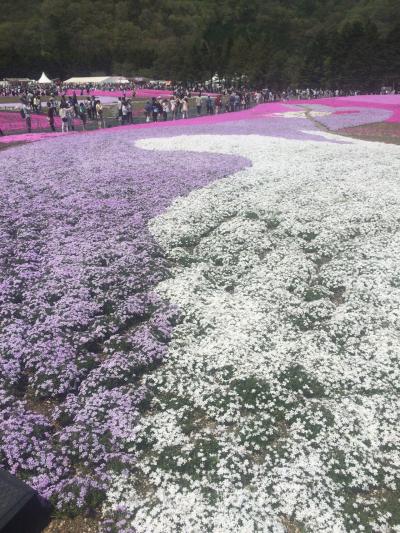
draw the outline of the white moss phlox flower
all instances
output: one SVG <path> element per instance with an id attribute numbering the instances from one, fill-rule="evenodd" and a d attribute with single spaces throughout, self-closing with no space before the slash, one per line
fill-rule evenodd
<path id="1" fill-rule="evenodd" d="M 203 135 L 138 141 L 140 147 L 153 150 L 190 150 L 242 155 L 250 159 L 253 166 L 177 201 L 151 224 L 152 233 L 167 252 L 173 266 L 172 277 L 158 286 L 159 294 L 181 307 L 184 319 L 175 331 L 167 362 L 147 380 L 154 388 L 152 407 L 141 422 L 138 470 L 133 477 L 116 477 L 107 505 L 123 504 L 136 513 L 135 526 L 139 533 L 293 531 L 399 531 L 400 449 L 399 353 L 400 339 L 400 147 L 356 141 L 345 143 L 301 141 L 255 136 L 229 136 Z M 327 141 L 338 139 L 327 134 Z"/>

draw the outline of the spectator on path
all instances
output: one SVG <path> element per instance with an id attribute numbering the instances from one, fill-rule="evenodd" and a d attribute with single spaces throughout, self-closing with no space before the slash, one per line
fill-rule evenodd
<path id="1" fill-rule="evenodd" d="M 152 114 L 153 122 L 158 122 L 159 107 L 155 97 L 153 97 L 152 100 Z"/>
<path id="2" fill-rule="evenodd" d="M 52 131 L 54 132 L 56 131 L 55 126 L 55 110 L 50 101 L 47 104 L 47 114 L 49 125 Z"/>
<path id="3" fill-rule="evenodd" d="M 75 91 L 73 91 L 73 93 L 72 98 L 70 98 L 72 105 L 74 109 L 75 117 L 79 118 L 79 106 L 77 96 Z"/>
<path id="4" fill-rule="evenodd" d="M 90 101 L 91 111 L 91 116 L 94 121 L 97 117 L 96 111 L 96 107 L 97 103 L 96 100 L 94 96 L 92 96 Z"/>
<path id="5" fill-rule="evenodd" d="M 163 100 L 162 105 L 162 110 L 163 120 L 166 121 L 168 120 L 168 113 L 170 109 L 168 100 Z"/>
<path id="6" fill-rule="evenodd" d="M 66 103 L 65 103 L 61 105 L 60 108 L 59 114 L 62 122 L 62 131 L 63 133 L 68 132 L 68 126 L 67 111 Z"/>
<path id="7" fill-rule="evenodd" d="M 40 113 L 41 111 L 41 99 L 39 94 L 36 94 L 33 99 L 33 109 L 36 113 Z"/>
<path id="8" fill-rule="evenodd" d="M 31 106 L 29 102 L 25 102 L 23 105 L 22 112 L 23 117 L 25 120 L 28 133 L 31 133 L 32 129 L 31 116 Z"/>
<path id="9" fill-rule="evenodd" d="M 129 124 L 132 124 L 133 122 L 133 105 L 130 99 L 128 99 L 127 102 L 127 119 Z"/>
<path id="10" fill-rule="evenodd" d="M 73 122 L 75 115 L 75 111 L 73 106 L 72 101 L 69 101 L 66 109 L 66 113 L 68 129 L 70 131 L 74 131 L 74 122 Z"/>
<path id="11" fill-rule="evenodd" d="M 182 111 L 183 99 L 183 97 L 178 97 L 177 95 L 176 100 L 176 117 L 177 119 L 180 115 Z"/>
<path id="12" fill-rule="evenodd" d="M 121 105 L 122 120 L 122 124 L 125 125 L 128 123 L 128 108 L 125 99 L 123 99 Z"/>
<path id="13" fill-rule="evenodd" d="M 175 97 L 174 96 L 170 98 L 170 107 L 172 119 L 175 120 L 177 117 L 176 112 L 177 114 L 177 102 Z"/>
<path id="14" fill-rule="evenodd" d="M 213 114 L 214 110 L 213 109 L 213 103 L 210 96 L 208 95 L 206 103 L 207 114 Z"/>
<path id="15" fill-rule="evenodd" d="M 96 107 L 96 114 L 99 128 L 104 128 L 104 127 L 103 106 L 100 100 L 97 100 Z M 129 116 L 129 112 L 128 110 L 128 114 Z"/>
<path id="16" fill-rule="evenodd" d="M 216 112 L 217 114 L 221 113 L 222 105 L 222 99 L 221 95 L 218 95 L 215 100 L 215 106 Z"/>
<path id="17" fill-rule="evenodd" d="M 84 102 L 81 102 L 79 105 L 79 118 L 81 119 L 82 123 L 83 130 L 86 130 L 87 116 L 87 111 Z"/>
<path id="18" fill-rule="evenodd" d="M 117 116 L 122 122 L 122 98 L 120 97 L 118 97 L 118 112 Z"/>
<path id="19" fill-rule="evenodd" d="M 86 114 L 91 121 L 92 117 L 92 111 L 90 98 L 89 97 L 85 100 L 84 104 L 86 112 Z"/>
<path id="20" fill-rule="evenodd" d="M 229 111 L 232 112 L 235 110 L 235 101 L 236 97 L 235 93 L 232 93 L 229 98 Z"/>
<path id="21" fill-rule="evenodd" d="M 202 107 L 202 102 L 201 93 L 200 91 L 198 96 L 196 96 L 195 101 L 196 106 L 197 114 L 199 117 L 201 115 Z"/>
<path id="22" fill-rule="evenodd" d="M 188 117 L 189 106 L 187 97 L 185 97 L 181 100 L 182 108 L 182 117 L 183 119 L 187 119 Z"/>
<path id="23" fill-rule="evenodd" d="M 145 103 L 144 110 L 145 118 L 147 123 L 150 122 L 150 118 L 152 113 L 152 105 L 149 100 Z"/>

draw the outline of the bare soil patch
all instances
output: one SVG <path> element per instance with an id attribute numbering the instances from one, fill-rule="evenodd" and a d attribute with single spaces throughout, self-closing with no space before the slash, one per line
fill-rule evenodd
<path id="1" fill-rule="evenodd" d="M 377 123 L 347 128 L 340 130 L 337 133 L 341 135 L 360 139 L 364 140 L 394 144 L 400 144 L 400 123 L 389 123 L 384 122 L 380 123 Z"/>

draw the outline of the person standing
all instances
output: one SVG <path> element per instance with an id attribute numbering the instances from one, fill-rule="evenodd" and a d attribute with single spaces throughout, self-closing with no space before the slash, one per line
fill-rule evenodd
<path id="1" fill-rule="evenodd" d="M 55 126 L 55 112 L 54 108 L 51 103 L 52 102 L 48 102 L 47 105 L 47 114 L 49 125 L 52 131 L 54 132 L 56 131 Z"/>
<path id="2" fill-rule="evenodd" d="M 122 101 L 121 113 L 122 111 L 122 124 L 125 125 L 128 123 L 128 110 L 127 103 L 124 98 Z"/>
<path id="3" fill-rule="evenodd" d="M 170 108 L 173 121 L 174 120 L 176 119 L 176 112 L 177 104 L 176 99 L 173 95 L 170 99 Z"/>
<path id="4" fill-rule="evenodd" d="M 202 108 L 202 104 L 201 91 L 196 97 L 195 101 L 196 105 L 197 115 L 200 116 L 201 114 Z"/>
<path id="5" fill-rule="evenodd" d="M 23 111 L 27 129 L 28 133 L 31 133 L 32 129 L 31 116 L 31 107 L 29 103 L 24 103 L 23 107 Z"/>
<path id="6" fill-rule="evenodd" d="M 149 102 L 151 101 L 147 101 L 144 107 L 144 111 L 145 117 L 147 123 L 150 122 L 150 119 L 152 111 L 152 104 Z"/>
<path id="7" fill-rule="evenodd" d="M 229 108 L 230 112 L 233 112 L 235 109 L 235 100 L 236 96 L 235 93 L 232 93 L 229 98 Z"/>
<path id="8" fill-rule="evenodd" d="M 118 97 L 118 110 L 117 115 L 118 119 L 122 122 L 122 98 L 120 97 Z"/>
<path id="9" fill-rule="evenodd" d="M 86 130 L 87 114 L 85 105 L 82 101 L 79 105 L 79 118 L 81 119 L 82 123 L 83 130 Z"/>
<path id="10" fill-rule="evenodd" d="M 127 102 L 127 119 L 129 124 L 132 124 L 133 122 L 133 105 L 130 99 L 128 99 Z"/>
<path id="11" fill-rule="evenodd" d="M 33 101 L 34 109 L 35 112 L 40 113 L 41 111 L 41 100 L 39 94 L 36 94 L 34 97 Z"/>
<path id="12" fill-rule="evenodd" d="M 92 111 L 90 98 L 88 97 L 85 101 L 84 103 L 85 107 L 86 113 L 90 121 L 92 118 Z"/>
<path id="13" fill-rule="evenodd" d="M 213 103 L 211 98 L 209 94 L 206 101 L 206 104 L 207 114 L 211 115 L 212 113 L 213 115 Z"/>
<path id="14" fill-rule="evenodd" d="M 181 100 L 182 108 L 182 118 L 187 120 L 188 116 L 189 107 L 188 103 L 188 99 L 189 98 L 185 97 Z"/>
<path id="15" fill-rule="evenodd" d="M 216 112 L 217 114 L 221 113 L 222 103 L 222 99 L 221 95 L 217 95 L 216 99 L 215 100 L 215 106 Z"/>
<path id="16" fill-rule="evenodd" d="M 79 117 L 79 106 L 77 97 L 76 92 L 74 89 L 72 99 L 72 104 L 74 111 L 75 117 Z"/>
<path id="17" fill-rule="evenodd" d="M 153 97 L 152 100 L 152 114 L 153 122 L 158 122 L 158 118 L 159 110 L 158 104 L 155 97 Z"/>
<path id="18" fill-rule="evenodd" d="M 162 108 L 163 120 L 166 121 L 168 120 L 168 113 L 170 109 L 169 106 L 168 100 L 164 99 L 162 103 Z"/>
<path id="19" fill-rule="evenodd" d="M 61 119 L 62 123 L 62 131 L 63 133 L 68 132 L 68 124 L 66 108 L 66 104 L 64 103 L 62 103 L 60 107 L 59 115 Z"/>
<path id="20" fill-rule="evenodd" d="M 236 93 L 235 96 L 234 107 L 234 111 L 238 111 L 240 110 L 241 98 L 240 94 L 238 93 Z"/>
<path id="21" fill-rule="evenodd" d="M 73 121 L 75 116 L 74 106 L 73 108 L 73 105 L 71 100 L 69 103 L 68 101 L 68 106 L 66 109 L 66 113 L 68 129 L 70 131 L 74 131 L 74 125 Z"/>
<path id="22" fill-rule="evenodd" d="M 97 117 L 96 110 L 96 101 L 95 96 L 92 95 L 90 103 L 91 107 L 92 120 L 93 119 L 94 121 Z"/>
<path id="23" fill-rule="evenodd" d="M 103 106 L 100 100 L 97 100 L 96 107 L 96 114 L 99 128 L 104 128 L 104 127 Z"/>
<path id="24" fill-rule="evenodd" d="M 177 119 L 180 115 L 182 111 L 183 100 L 182 97 L 181 97 L 177 95 L 176 98 L 176 117 Z"/>

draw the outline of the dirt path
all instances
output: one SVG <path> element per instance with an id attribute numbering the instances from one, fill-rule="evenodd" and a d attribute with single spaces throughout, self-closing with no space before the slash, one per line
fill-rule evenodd
<path id="1" fill-rule="evenodd" d="M 0 141 L 0 152 L 9 148 L 25 144 L 28 144 L 24 142 L 4 143 L 1 143 Z"/>

